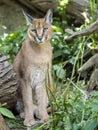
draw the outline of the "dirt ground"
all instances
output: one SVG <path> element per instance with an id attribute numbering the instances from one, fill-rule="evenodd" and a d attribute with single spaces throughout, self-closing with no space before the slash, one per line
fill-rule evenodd
<path id="1" fill-rule="evenodd" d="M 3 35 L 5 33 L 10 33 L 16 30 L 26 23 L 26 22 L 21 10 L 21 7 L 17 7 L 17 8 L 9 6 L 5 4 L 1 4 L 3 5 L 0 5 L 0 35 Z"/>

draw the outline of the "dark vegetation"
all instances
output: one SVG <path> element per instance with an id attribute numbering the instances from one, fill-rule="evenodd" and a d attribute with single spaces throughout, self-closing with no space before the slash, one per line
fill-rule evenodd
<path id="1" fill-rule="evenodd" d="M 57 107 L 57 112 L 52 110 L 50 119 L 47 123 L 42 125 L 35 128 L 31 127 L 31 129 L 38 130 L 63 130 L 61 129 L 68 130 L 98 130 L 98 91 L 94 90 L 90 92 L 86 91 L 87 89 L 87 84 L 90 77 L 91 73 L 94 69 L 94 67 L 90 69 L 89 69 L 82 73 L 78 73 L 78 70 L 82 65 L 84 63 L 93 55 L 97 52 L 97 39 L 98 34 L 93 34 L 86 36 L 76 38 L 68 41 L 67 41 L 63 39 L 69 37 L 69 34 L 65 32 L 66 27 L 68 27 L 73 30 L 75 31 L 79 31 L 86 28 L 92 24 L 96 19 L 95 13 L 98 8 L 98 2 L 95 0 L 88 0 L 90 3 L 90 12 L 91 14 L 89 23 L 86 22 L 82 24 L 78 24 L 74 23 L 74 19 L 69 16 L 71 15 L 67 15 L 66 10 L 66 5 L 67 5 L 69 1 L 59 0 L 60 4 L 56 9 L 60 17 L 55 16 L 54 19 L 53 25 L 54 33 L 52 40 L 51 40 L 53 48 L 53 73 L 54 83 L 55 93 L 53 94 L 49 97 L 50 101 L 50 105 L 52 108 Z M 27 26 L 23 26 L 18 30 L 12 33 L 5 37 L 1 35 L 0 44 L 0 52 L 2 52 L 2 54 L 9 54 L 10 58 L 9 62 L 13 63 L 13 61 L 23 42 L 26 39 L 27 35 Z M 4 115 L 10 118 L 12 117 L 14 119 L 8 119 L 6 120 L 9 126 L 9 128 L 16 128 L 21 130 L 26 128 L 22 125 L 22 120 L 18 117 L 13 117 L 13 115 L 9 116 L 11 114 L 5 110 L 0 109 L 0 112 Z M 0 108 L 2 108 L 2 104 L 1 103 Z"/>

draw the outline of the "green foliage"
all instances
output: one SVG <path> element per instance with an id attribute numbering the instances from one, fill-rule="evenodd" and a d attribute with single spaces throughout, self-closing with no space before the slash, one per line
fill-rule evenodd
<path id="1" fill-rule="evenodd" d="M 2 115 L 12 119 L 15 119 L 15 117 L 12 112 L 8 109 L 4 107 L 6 104 L 7 103 L 1 104 L 0 102 L 0 112 Z"/>
<path id="2" fill-rule="evenodd" d="M 84 91 L 85 85 L 83 88 L 83 84 L 80 82 L 79 82 L 76 84 L 75 84 L 72 82 L 71 82 L 74 87 L 75 88 L 68 88 L 70 87 L 66 85 L 67 88 L 62 90 L 55 98 L 56 99 L 52 100 L 52 105 L 56 107 L 57 107 L 57 111 L 54 112 L 54 109 L 51 114 L 51 118 L 50 121 L 34 130 L 39 130 L 43 129 L 48 130 L 53 130 L 51 129 L 60 130 L 62 129 L 67 130 L 97 130 L 98 128 L 98 92 L 91 92 L 91 94 L 89 95 L 87 94 L 85 90 Z"/>
<path id="3" fill-rule="evenodd" d="M 12 112 L 8 109 L 3 107 L 0 107 L 0 113 L 4 116 L 5 116 L 9 118 L 15 119 L 15 117 Z"/>
<path id="4" fill-rule="evenodd" d="M 24 27 L 12 33 L 7 35 L 8 34 L 3 34 L 5 35 L 1 37 L 0 42 L 0 52 L 3 54 L 9 54 L 11 58 L 12 59 L 10 59 L 12 63 L 14 61 L 12 60 L 16 57 L 15 56 L 19 50 L 24 40 L 26 39 L 27 33 L 26 34 L 27 27 Z"/>

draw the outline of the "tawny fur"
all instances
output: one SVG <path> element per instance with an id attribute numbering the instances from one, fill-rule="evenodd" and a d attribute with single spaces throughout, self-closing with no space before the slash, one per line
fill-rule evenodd
<path id="1" fill-rule="evenodd" d="M 34 19 L 31 16 L 28 18 L 30 22 L 30 25 L 28 29 L 28 37 L 24 42 L 20 50 L 15 59 L 14 64 L 14 69 L 16 73 L 17 79 L 19 81 L 20 89 L 18 90 L 21 90 L 22 100 L 24 108 L 24 125 L 29 126 L 30 126 L 36 123 L 34 117 L 35 109 L 33 109 L 37 107 L 37 111 L 38 117 L 39 118 L 44 122 L 48 120 L 49 116 L 47 112 L 47 107 L 48 99 L 46 91 L 45 84 L 49 82 L 51 89 L 52 87 L 51 67 L 52 61 L 52 48 L 50 42 L 51 37 L 53 32 L 51 24 L 51 16 L 52 11 L 50 9 L 47 13 L 46 17 L 41 19 Z M 47 77 L 48 74 L 49 80 Z"/>

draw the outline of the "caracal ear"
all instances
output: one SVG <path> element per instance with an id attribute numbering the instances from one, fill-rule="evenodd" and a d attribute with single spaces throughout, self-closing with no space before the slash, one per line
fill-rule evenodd
<path id="1" fill-rule="evenodd" d="M 45 19 L 46 23 L 51 24 L 52 24 L 53 18 L 52 20 L 53 14 L 53 9 L 49 9 L 45 17 Z"/>
<path id="2" fill-rule="evenodd" d="M 22 11 L 26 19 L 28 25 L 32 24 L 34 20 L 34 18 L 22 9 Z"/>

